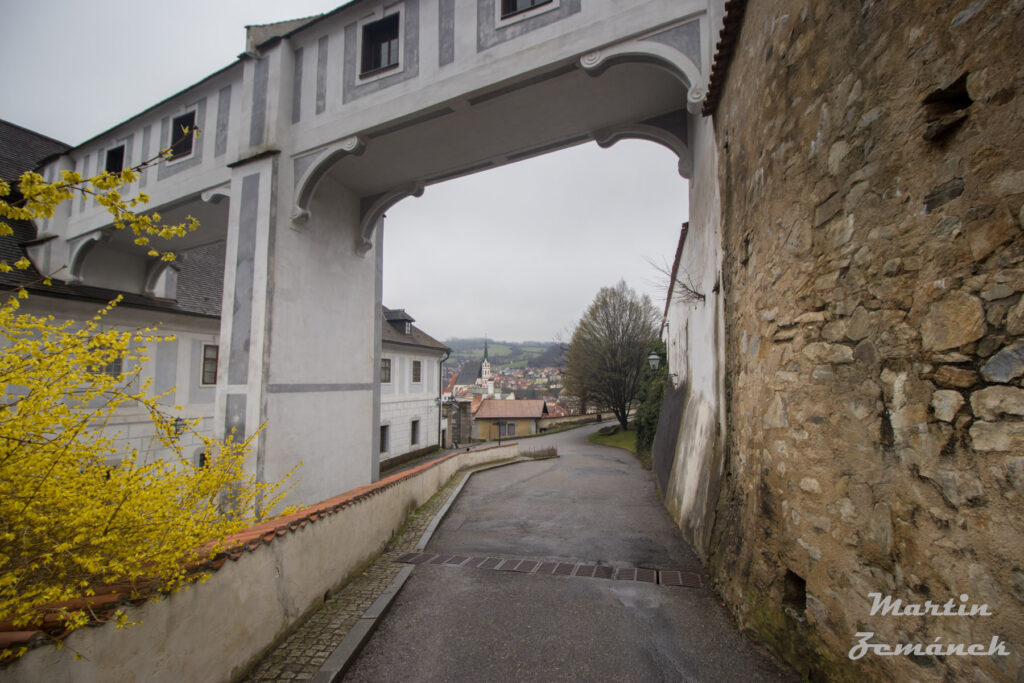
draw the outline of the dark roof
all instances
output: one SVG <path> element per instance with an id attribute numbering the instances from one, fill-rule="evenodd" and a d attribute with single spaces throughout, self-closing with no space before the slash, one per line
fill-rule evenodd
<path id="1" fill-rule="evenodd" d="M 33 267 L 0 274 L 0 291 L 22 287 L 34 294 L 52 297 L 89 301 L 102 305 L 121 295 L 122 299 L 121 306 L 154 310 L 212 318 L 218 318 L 220 314 L 220 299 L 222 287 L 224 247 L 223 242 L 210 247 L 194 250 L 203 253 L 200 258 L 189 257 L 182 259 L 178 281 L 179 300 L 170 299 L 133 293 L 123 293 L 106 288 L 67 283 L 54 277 L 51 285 L 43 285 L 43 276 Z M 12 236 L 0 236 L 0 259 L 13 263 L 26 254 L 22 245 L 35 238 L 35 229 L 31 224 L 20 221 L 7 221 L 14 231 Z M 219 273 L 211 275 L 208 269 L 210 260 L 216 260 L 218 252 L 220 260 Z"/>
<path id="2" fill-rule="evenodd" d="M 179 300 L 129 293 L 124 293 L 121 305 L 126 306 L 219 318 L 221 294 L 223 283 L 224 244 L 220 243 L 191 251 L 179 264 Z M 36 167 L 42 159 L 69 150 L 69 146 L 0 119 L 0 177 L 12 179 Z M 23 287 L 32 292 L 51 297 L 79 299 L 103 304 L 115 298 L 119 292 L 105 288 L 71 284 L 54 277 L 52 285 L 43 285 L 43 274 L 31 268 L 0 274 L 0 289 Z M 30 222 L 7 220 L 14 233 L 9 236 L 0 236 L 0 259 L 12 264 L 27 254 L 24 246 L 37 238 L 37 230 Z"/>
<path id="3" fill-rule="evenodd" d="M 390 309 L 384 308 L 385 319 L 389 322 L 415 322 L 415 319 L 410 316 L 404 309 Z"/>
<path id="4" fill-rule="evenodd" d="M 182 257 L 178 275 L 177 290 L 177 306 L 185 311 L 220 317 L 226 247 L 225 242 L 218 242 L 213 244 L 190 250 Z"/>
<path id="5" fill-rule="evenodd" d="M 450 351 L 449 347 L 431 337 L 415 326 L 411 324 L 412 318 L 405 313 L 404 309 L 390 309 L 382 306 L 382 343 L 388 343 L 434 349 L 440 351 Z M 406 323 L 410 323 L 410 333 L 406 334 L 404 330 Z"/>
<path id="6" fill-rule="evenodd" d="M 474 384 L 476 379 L 482 376 L 481 361 L 466 361 L 462 364 L 459 376 L 461 381 L 458 383 L 464 385 L 469 385 Z"/>
<path id="7" fill-rule="evenodd" d="M 4 120 L 0 120 L 0 179 L 15 180 L 25 171 L 35 169 L 41 161 L 55 154 L 66 152 L 71 146 Z"/>

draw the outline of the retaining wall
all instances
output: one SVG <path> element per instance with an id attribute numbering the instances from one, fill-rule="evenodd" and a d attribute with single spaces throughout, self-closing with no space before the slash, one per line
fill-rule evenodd
<path id="1" fill-rule="evenodd" d="M 118 630 L 112 623 L 80 629 L 67 636 L 62 650 L 48 645 L 33 650 L 0 671 L 0 678 L 11 683 L 61 680 L 78 682 L 137 681 L 178 683 L 182 681 L 222 681 L 239 679 L 268 649 L 288 633 L 304 615 L 321 604 L 327 592 L 339 587 L 379 553 L 410 512 L 424 503 L 460 469 L 517 456 L 517 444 L 454 453 L 445 458 L 353 490 L 292 515 L 260 525 L 233 537 L 237 544 L 227 557 L 212 563 L 215 570 L 208 580 L 161 600 L 153 599 L 137 607 L 126 608 L 130 620 L 140 625 Z"/>

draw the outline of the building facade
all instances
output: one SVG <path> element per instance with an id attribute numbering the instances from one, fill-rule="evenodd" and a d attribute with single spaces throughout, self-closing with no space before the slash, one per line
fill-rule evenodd
<path id="1" fill-rule="evenodd" d="M 414 320 L 403 310 L 386 309 L 382 311 L 382 332 L 379 446 L 382 466 L 393 459 L 431 450 L 442 445 L 441 403 L 440 382 L 441 365 L 450 351 L 448 347 L 427 335 L 413 324 Z"/>

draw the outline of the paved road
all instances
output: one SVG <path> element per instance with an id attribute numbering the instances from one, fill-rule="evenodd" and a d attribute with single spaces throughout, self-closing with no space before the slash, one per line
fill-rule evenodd
<path id="1" fill-rule="evenodd" d="M 642 583 L 425 564 L 417 567 L 382 623 L 344 680 L 351 681 L 794 681 L 798 678 L 774 665 L 739 634 L 710 590 Z M 560 459 L 519 464 L 474 475 L 426 549 L 434 553 L 594 563 L 619 567 L 642 567 L 700 572 L 699 564 L 657 498 L 651 476 L 625 451 L 591 445 L 585 438 L 596 426 L 520 443 L 521 449 L 557 445 Z"/>

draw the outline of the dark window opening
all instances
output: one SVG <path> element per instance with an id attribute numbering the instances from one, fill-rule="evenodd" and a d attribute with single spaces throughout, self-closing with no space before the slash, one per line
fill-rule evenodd
<path id="1" fill-rule="evenodd" d="M 522 13 L 539 6 L 550 4 L 553 0 L 502 0 L 501 11 L 501 16 L 503 19 L 518 14 Z"/>
<path id="2" fill-rule="evenodd" d="M 381 378 L 380 380 L 382 384 L 391 383 L 391 359 L 385 358 L 382 359 L 381 372 Z"/>
<path id="3" fill-rule="evenodd" d="M 422 381 L 422 365 L 420 360 L 414 360 L 412 364 L 412 380 L 414 383 L 418 383 Z"/>
<path id="4" fill-rule="evenodd" d="M 124 163 L 125 149 L 124 145 L 121 145 L 107 150 L 105 162 L 105 171 L 114 174 L 118 174 L 124 169 Z"/>
<path id="5" fill-rule="evenodd" d="M 201 385 L 215 385 L 217 376 L 219 349 L 217 345 L 203 345 L 202 372 Z"/>
<path id="6" fill-rule="evenodd" d="M 361 76 L 398 66 L 399 60 L 399 14 L 395 13 L 375 22 L 363 26 L 363 36 L 361 70 Z"/>
<path id="7" fill-rule="evenodd" d="M 171 152 L 171 158 L 174 159 L 192 154 L 193 148 L 193 143 L 195 132 L 195 111 L 191 111 L 177 117 L 172 120 L 171 131 L 169 145 Z"/>
<path id="8" fill-rule="evenodd" d="M 389 446 L 388 441 L 389 431 L 389 427 L 386 425 L 382 425 L 380 428 L 380 444 L 379 449 L 381 453 L 388 451 Z"/>
<path id="9" fill-rule="evenodd" d="M 419 442 L 419 430 L 420 424 L 419 420 L 413 420 L 411 424 L 411 444 L 416 446 Z"/>
<path id="10" fill-rule="evenodd" d="M 806 581 L 801 577 L 792 571 L 787 569 L 784 579 L 783 594 L 783 608 L 797 618 L 801 618 L 806 608 Z"/>

